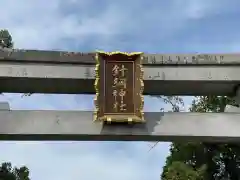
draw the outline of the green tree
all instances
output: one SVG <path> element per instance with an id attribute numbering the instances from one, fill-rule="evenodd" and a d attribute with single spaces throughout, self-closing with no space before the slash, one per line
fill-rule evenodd
<path id="1" fill-rule="evenodd" d="M 0 167 L 0 180 L 30 180 L 29 175 L 29 171 L 27 167 L 25 166 L 19 168 L 15 167 L 13 168 L 11 164 L 12 163 L 7 162 L 6 163 L 2 163 Z"/>
<path id="2" fill-rule="evenodd" d="M 170 150 L 170 154 L 166 161 L 161 177 L 164 179 L 169 176 L 169 167 L 176 167 L 172 165 L 176 162 L 180 162 L 190 167 L 197 172 L 199 168 L 205 167 L 203 174 L 204 174 L 204 179 L 209 180 L 236 180 L 240 179 L 240 144 L 232 144 L 210 143 L 172 143 Z M 235 102 L 228 97 L 222 96 L 210 96 L 206 97 L 202 96 L 194 100 L 190 109 L 191 112 L 223 112 L 225 107 L 227 104 L 236 105 Z M 186 172 L 190 169 L 185 168 Z"/>
<path id="3" fill-rule="evenodd" d="M 205 166 L 203 166 L 200 168 L 196 170 L 195 170 L 190 166 L 182 162 L 176 161 L 169 166 L 166 172 L 164 178 L 163 176 L 162 180 L 202 180 L 204 179 L 203 175 L 205 171 Z"/>
<path id="4" fill-rule="evenodd" d="M 13 44 L 12 37 L 9 32 L 8 30 L 4 29 L 2 30 L 0 30 L 0 46 L 4 48 L 13 48 Z"/>

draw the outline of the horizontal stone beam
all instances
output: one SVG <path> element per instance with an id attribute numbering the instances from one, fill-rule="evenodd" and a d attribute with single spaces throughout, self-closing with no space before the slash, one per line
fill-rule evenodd
<path id="1" fill-rule="evenodd" d="M 11 92 L 26 93 L 30 92 L 35 93 L 52 93 L 85 94 L 95 94 L 94 85 L 95 74 L 94 65 L 53 64 L 35 63 L 30 63 L 2 62 L 0 65 L 0 92 Z M 144 67 L 144 82 L 145 86 L 144 93 L 146 95 L 226 95 L 233 95 L 236 87 L 240 82 L 240 66 L 196 66 L 164 66 L 160 67 L 152 66 Z"/>
<path id="2" fill-rule="evenodd" d="M 10 110 L 10 106 L 8 102 L 0 102 L 0 111 L 3 110 Z"/>
<path id="3" fill-rule="evenodd" d="M 95 64 L 94 56 L 96 52 L 88 53 L 77 52 L 55 51 L 29 50 L 19 49 L 11 49 L 5 48 L 0 50 L 0 61 L 11 61 L 28 62 L 57 63 L 61 63 L 74 64 L 72 63 L 81 64 Z M 143 65 L 154 65 L 169 64 L 167 65 L 175 64 L 179 64 L 183 65 L 190 64 L 215 64 L 213 65 L 230 64 L 235 65 L 240 64 L 240 53 L 230 54 L 202 54 L 197 53 L 193 54 L 144 54 L 143 59 Z"/>
<path id="4" fill-rule="evenodd" d="M 14 111 L 0 110 L 0 139 L 3 140 L 77 140 L 82 141 L 86 140 L 95 141 L 174 141 L 182 141 L 186 142 L 190 141 L 213 142 L 240 142 L 240 120 L 240 114 L 236 113 L 162 113 L 158 112 L 152 113 L 145 113 L 146 124 L 130 125 L 107 125 L 92 121 L 93 117 L 92 112 L 70 111 L 37 111 L 15 110 Z"/>

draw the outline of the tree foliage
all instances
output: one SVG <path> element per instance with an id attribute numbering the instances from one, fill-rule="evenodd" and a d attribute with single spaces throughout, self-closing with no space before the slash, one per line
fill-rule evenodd
<path id="1" fill-rule="evenodd" d="M 197 180 L 200 178 L 204 178 L 204 180 L 236 180 L 240 179 L 240 144 L 236 144 L 206 143 L 178 143 L 174 142 L 176 143 L 172 143 L 170 150 L 170 154 L 163 169 L 163 172 L 161 176 L 163 180 L 170 180 L 177 176 L 175 172 L 179 171 L 178 176 L 179 180 L 184 178 L 186 175 L 191 174 L 191 179 Z M 228 97 L 222 96 L 203 96 L 195 98 L 190 109 L 191 112 L 223 112 L 225 107 L 227 104 L 236 105 L 235 102 Z M 200 170 L 201 173 L 199 175 L 199 168 Z M 181 168 L 178 166 L 182 166 Z"/>
<path id="2" fill-rule="evenodd" d="M 195 170 L 190 166 L 182 162 L 176 161 L 172 163 L 171 166 L 169 166 L 166 172 L 164 178 L 163 176 L 162 180 L 204 180 L 203 174 L 204 174 L 206 167 L 204 166 L 200 167 L 199 169 Z"/>
<path id="3" fill-rule="evenodd" d="M 29 175 L 29 171 L 27 167 L 25 166 L 23 166 L 19 168 L 15 167 L 13 168 L 11 164 L 12 163 L 6 162 L 4 163 L 2 163 L 0 167 L 0 180 L 30 180 Z"/>
<path id="4" fill-rule="evenodd" d="M 3 48 L 13 48 L 13 44 L 12 37 L 9 32 L 9 31 L 5 29 L 1 29 L 3 30 L 0 30 L 0 46 Z"/>

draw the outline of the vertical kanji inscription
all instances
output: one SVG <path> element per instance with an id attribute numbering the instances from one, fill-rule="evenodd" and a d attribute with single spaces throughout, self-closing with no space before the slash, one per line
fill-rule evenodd
<path id="1" fill-rule="evenodd" d="M 106 84 L 105 91 L 106 89 L 105 100 L 105 112 L 108 113 L 134 113 L 134 93 L 133 91 L 134 87 L 133 82 L 134 84 L 134 62 L 120 62 L 108 61 L 110 62 L 106 62 Z"/>

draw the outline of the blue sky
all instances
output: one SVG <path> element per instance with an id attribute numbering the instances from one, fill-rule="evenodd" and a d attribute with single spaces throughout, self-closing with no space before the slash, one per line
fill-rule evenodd
<path id="1" fill-rule="evenodd" d="M 139 51 L 157 53 L 166 53 L 203 52 L 208 53 L 231 52 L 239 52 L 240 46 L 239 20 L 240 12 L 239 7 L 240 1 L 234 0 L 162 0 L 156 1 L 134 0 L 123 0 L 119 1 L 113 0 L 53 0 L 49 1 L 31 0 L 1 0 L 2 6 L 0 20 L 0 28 L 7 28 L 12 34 L 16 48 L 68 50 L 75 51 L 93 51 L 97 49 L 109 51 Z M 168 155 L 169 143 L 159 143 L 157 147 L 148 153 L 151 143 L 147 142 L 41 142 L 0 142 L 0 161 L 11 161 L 15 166 L 26 165 L 30 168 L 32 180 L 64 180 L 68 179 L 75 180 L 83 179 L 88 180 L 104 180 L 108 179 L 123 180 L 158 180 L 167 155 Z M 68 109 L 89 110 L 93 109 L 93 96 L 75 95 L 45 95 L 37 94 L 30 97 L 21 98 L 21 94 L 6 94 L 0 97 L 0 101 L 8 101 L 13 109 Z M 158 111 L 163 107 L 167 108 L 160 99 L 152 97 L 145 97 L 145 111 Z M 191 98 L 186 98 L 185 105 L 189 106 Z"/>

